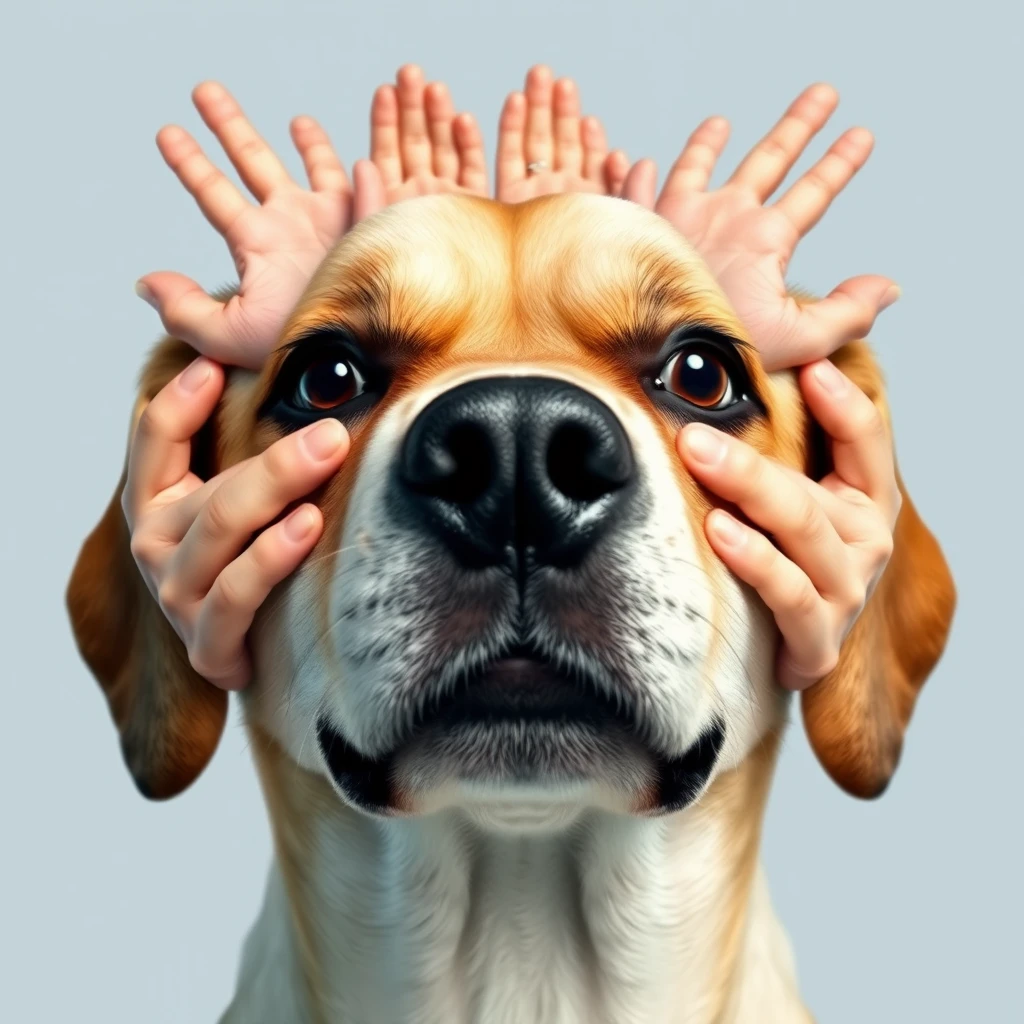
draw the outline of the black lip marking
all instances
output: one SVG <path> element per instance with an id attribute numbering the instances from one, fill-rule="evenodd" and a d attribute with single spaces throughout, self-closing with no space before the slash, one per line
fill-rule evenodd
<path id="1" fill-rule="evenodd" d="M 388 816 L 398 811 L 392 777 L 396 754 L 412 737 L 425 728 L 448 728 L 470 723 L 481 724 L 514 721 L 623 726 L 637 733 L 632 707 L 607 695 L 587 678 L 569 676 L 543 658 L 523 648 L 516 648 L 425 708 L 393 750 L 375 759 L 358 752 L 323 716 L 317 723 L 318 743 L 335 783 L 354 804 L 371 813 Z M 680 758 L 657 757 L 658 783 L 652 813 L 661 814 L 679 810 L 697 798 L 711 774 L 725 740 L 725 724 L 718 718 Z"/>
<path id="2" fill-rule="evenodd" d="M 707 783 L 725 741 L 725 724 L 720 718 L 716 718 L 711 725 L 681 757 L 670 759 L 663 759 L 660 765 L 660 789 L 657 801 L 659 812 L 670 813 L 681 809 L 694 801 Z"/>

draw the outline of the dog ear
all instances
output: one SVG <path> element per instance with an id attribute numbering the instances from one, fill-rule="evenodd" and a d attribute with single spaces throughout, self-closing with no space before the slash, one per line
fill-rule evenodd
<path id="1" fill-rule="evenodd" d="M 897 479 L 903 501 L 894 532 L 892 557 L 842 648 L 836 668 L 829 675 L 802 693 L 802 715 L 812 748 L 830 777 L 848 793 L 865 799 L 879 796 L 886 788 L 898 764 L 905 732 L 919 691 L 942 654 L 952 622 L 956 595 L 950 571 L 938 544 L 917 513 L 897 472 Z M 840 349 L 831 360 L 873 400 L 882 415 L 891 436 L 891 422 L 881 372 L 866 343 L 857 342 Z M 820 439 L 812 447 L 820 460 L 823 449 Z M 831 468 L 819 462 L 818 470 Z"/>
<path id="2" fill-rule="evenodd" d="M 79 652 L 107 696 L 126 764 L 139 790 L 150 799 L 166 799 L 179 793 L 193 782 L 213 756 L 226 720 L 227 694 L 200 677 L 191 666 L 186 650 L 145 583 L 130 551 L 130 533 L 120 504 L 127 473 L 127 456 L 120 481 L 102 519 L 82 545 L 66 593 L 66 602 Z M 155 347 L 143 370 L 128 441 L 147 403 L 197 355 L 183 342 L 166 338 Z M 205 479 L 213 452 L 210 429 L 206 428 L 193 443 L 192 469 Z"/>

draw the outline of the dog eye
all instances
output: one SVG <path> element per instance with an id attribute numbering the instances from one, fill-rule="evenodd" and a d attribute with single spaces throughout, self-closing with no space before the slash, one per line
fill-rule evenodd
<path id="1" fill-rule="evenodd" d="M 738 399 L 736 386 L 724 359 L 707 343 L 690 343 L 677 350 L 666 362 L 655 383 L 656 387 L 670 392 L 692 405 L 705 410 L 721 410 L 733 405 Z"/>
<path id="2" fill-rule="evenodd" d="M 305 368 L 297 382 L 293 399 L 294 404 L 300 408 L 313 411 L 326 411 L 335 409 L 357 397 L 364 392 L 366 382 L 352 361 L 338 354 L 327 354 L 318 357 Z"/>

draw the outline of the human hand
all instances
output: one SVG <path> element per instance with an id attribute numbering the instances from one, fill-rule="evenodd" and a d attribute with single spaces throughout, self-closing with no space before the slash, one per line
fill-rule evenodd
<path id="1" fill-rule="evenodd" d="M 774 536 L 779 546 L 723 509 L 713 509 L 704 520 L 710 545 L 732 572 L 755 589 L 774 615 L 782 636 L 777 673 L 780 684 L 791 690 L 804 690 L 828 674 L 837 664 L 840 648 L 884 570 L 893 549 L 893 532 L 902 501 L 886 426 L 875 404 L 827 359 L 802 368 L 799 382 L 809 409 L 830 438 L 834 470 L 819 483 L 764 456 L 741 440 L 702 424 L 689 424 L 680 433 L 677 447 L 693 477 L 721 498 L 735 504 L 756 526 Z"/>
<path id="2" fill-rule="evenodd" d="M 511 203 L 550 194 L 580 191 L 618 196 L 629 169 L 629 160 L 620 149 L 609 153 L 605 133 L 600 121 L 594 117 L 582 118 L 578 90 L 573 80 L 565 78 L 554 81 L 551 69 L 539 64 L 530 69 L 526 77 L 524 92 L 513 92 L 507 98 L 500 117 L 496 169 L 496 199 Z M 530 164 L 542 164 L 544 168 L 531 171 Z"/>
<path id="3" fill-rule="evenodd" d="M 145 582 L 188 651 L 190 663 L 200 675 L 223 689 L 240 689 L 250 680 L 251 666 L 244 639 L 255 614 L 275 585 L 289 575 L 312 549 L 324 529 L 322 515 L 316 504 L 302 503 L 281 520 L 267 527 L 282 511 L 335 473 L 348 453 L 348 436 L 339 421 L 328 418 L 281 439 L 260 454 L 236 465 L 205 482 L 189 471 L 191 439 L 212 413 L 225 383 L 221 367 L 199 357 L 157 394 L 142 412 L 131 444 L 126 482 L 121 501 L 131 535 L 131 550 Z"/>
<path id="4" fill-rule="evenodd" d="M 156 137 L 163 157 L 228 246 L 240 277 L 237 293 L 223 302 L 210 295 L 193 280 L 178 273 L 158 272 L 145 275 L 137 284 L 137 292 L 157 309 L 166 330 L 213 360 L 254 369 L 260 367 L 319 263 L 352 223 L 380 207 L 384 200 L 376 170 L 366 161 L 356 162 L 354 190 L 323 129 L 310 117 L 296 117 L 291 124 L 291 136 L 302 158 L 311 186 L 308 190 L 295 182 L 275 154 L 254 129 L 231 94 L 216 82 L 204 82 L 192 92 L 194 104 L 258 203 L 251 203 L 208 159 L 190 134 L 178 126 L 165 126 Z"/>
<path id="5" fill-rule="evenodd" d="M 419 66 L 408 64 L 398 70 L 395 85 L 382 85 L 375 91 L 371 112 L 371 160 L 380 175 L 387 204 L 414 197 L 438 193 L 457 193 L 485 196 L 489 193 L 482 135 L 474 117 L 466 112 L 456 115 L 447 86 L 439 81 L 426 84 Z"/>
<path id="6" fill-rule="evenodd" d="M 772 205 L 765 206 L 811 140 L 825 124 L 839 103 L 834 88 L 820 83 L 805 90 L 766 137 L 748 154 L 728 181 L 717 190 L 707 191 L 708 182 L 729 135 L 729 123 L 722 117 L 709 118 L 696 129 L 670 171 L 660 195 L 655 199 L 656 169 L 651 161 L 639 161 L 630 171 L 621 194 L 664 215 L 693 244 L 713 272 L 757 346 L 767 371 L 804 364 L 827 356 L 847 342 L 867 336 L 878 314 L 900 296 L 894 281 L 874 274 L 847 279 L 820 301 L 798 299 L 787 291 L 784 275 L 798 242 L 810 231 L 869 156 L 873 146 L 872 134 L 860 127 L 847 130 L 826 154 Z"/>

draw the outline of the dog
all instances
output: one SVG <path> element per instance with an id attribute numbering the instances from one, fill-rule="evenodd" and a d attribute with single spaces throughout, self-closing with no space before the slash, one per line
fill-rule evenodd
<path id="1" fill-rule="evenodd" d="M 713 556 L 701 524 L 715 499 L 689 477 L 673 447 L 680 424 L 700 419 L 741 437 L 772 458 L 820 477 L 825 447 L 791 372 L 768 375 L 713 276 L 678 231 L 648 210 L 616 198 L 568 194 L 515 205 L 444 195 L 399 203 L 355 227 L 321 265 L 262 372 L 232 370 L 217 411 L 192 456 L 207 474 L 225 469 L 317 417 L 337 416 L 351 432 L 351 452 L 337 474 L 313 495 L 326 525 L 314 553 L 267 600 L 250 633 L 255 679 L 240 699 L 272 826 L 276 857 L 224 1022 L 570 1024 L 807 1022 L 788 941 L 773 912 L 758 860 L 761 823 L 790 699 L 772 678 L 779 636 L 768 609 Z M 200 678 L 134 565 L 120 501 L 124 475 L 104 516 L 82 547 L 67 592 L 78 649 L 107 696 L 131 776 L 147 798 L 168 799 L 189 786 L 212 757 L 225 723 L 228 696 Z M 890 561 L 845 644 L 835 671 L 799 698 L 808 738 L 824 770 L 849 794 L 877 797 L 893 775 L 917 693 L 944 650 L 955 594 L 945 559 L 899 482 L 903 498 Z M 133 416 L 196 355 L 184 342 L 165 337 L 147 362 Z M 832 358 L 890 420 L 879 370 L 865 342 L 852 342 Z"/>

